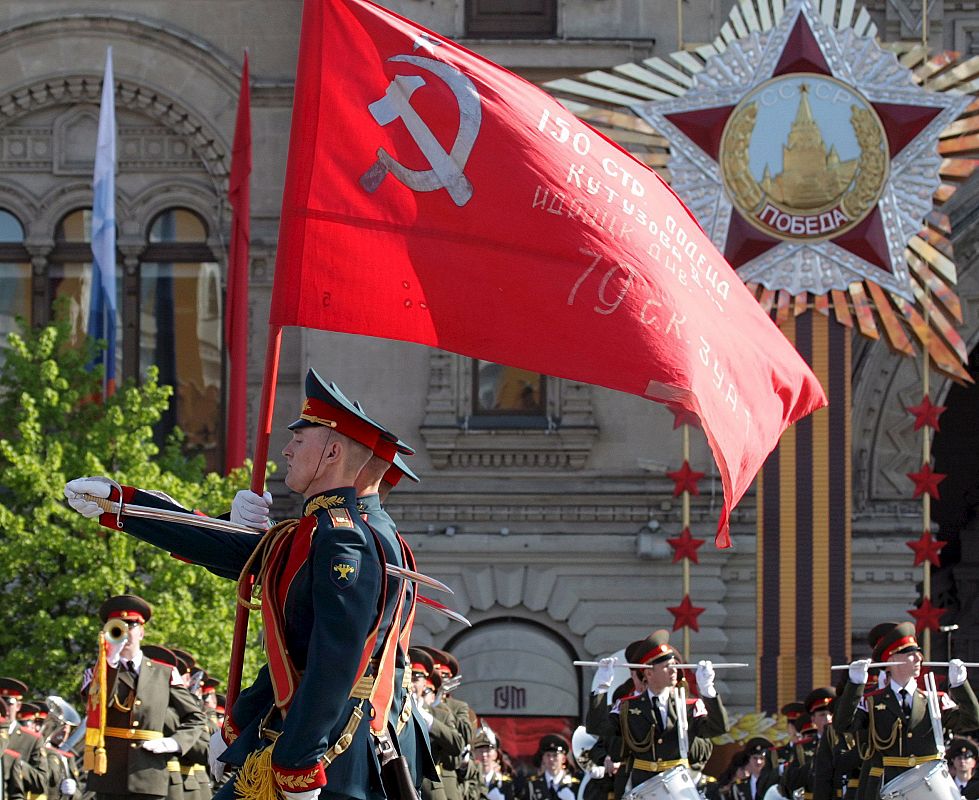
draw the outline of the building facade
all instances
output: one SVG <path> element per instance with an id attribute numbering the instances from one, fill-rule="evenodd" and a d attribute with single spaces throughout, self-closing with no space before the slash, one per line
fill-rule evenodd
<path id="1" fill-rule="evenodd" d="M 223 295 L 230 218 L 226 190 L 243 50 L 248 48 L 252 81 L 253 151 L 249 419 L 257 416 L 301 14 L 300 0 L 98 0 L 82 5 L 51 0 L 9 0 L 0 9 L 0 328 L 5 333 L 19 314 L 38 325 L 59 316 L 83 333 L 92 279 L 88 246 L 92 171 L 99 95 L 107 47 L 113 51 L 119 136 L 117 189 L 120 376 L 139 378 L 152 366 L 177 389 L 170 418 L 216 469 L 222 464 L 224 384 Z M 398 489 L 389 504 L 423 567 L 455 589 L 451 604 L 475 623 L 468 631 L 420 611 L 417 640 L 449 647 L 461 658 L 465 680 L 460 694 L 502 728 L 523 717 L 578 718 L 592 674 L 571 664 L 610 653 L 674 619 L 666 609 L 681 599 L 681 572 L 665 539 L 680 532 L 681 507 L 667 474 L 684 460 L 671 414 L 634 396 L 524 372 L 408 344 L 291 328 L 284 334 L 271 453 L 277 454 L 301 401 L 304 372 L 311 365 L 419 449 L 412 463 L 423 482 Z M 538 82 L 654 57 L 713 38 L 727 19 L 731 0 L 388 0 L 385 5 Z M 892 354 L 883 344 L 859 340 L 853 345 L 853 653 L 864 655 L 863 632 L 884 618 L 903 618 L 917 600 L 919 575 L 903 542 L 920 536 L 920 505 L 911 501 L 907 474 L 920 466 L 920 440 L 905 409 L 920 400 L 919 364 Z M 933 596 L 960 626 L 953 645 L 961 657 L 979 658 L 979 627 L 969 622 L 979 597 L 979 551 L 970 545 L 979 528 L 979 430 L 975 390 L 939 382 L 933 396 L 949 407 L 935 442 L 936 470 L 948 474 L 936 512 L 946 545 Z M 690 657 L 752 662 L 756 646 L 755 507 L 749 496 L 734 514 L 731 551 L 704 546 L 692 570 L 691 598 L 705 609 L 691 638 Z M 965 336 L 971 350 L 979 336 L 977 188 L 965 186 L 948 209 L 953 224 Z M 931 45 L 979 53 L 979 16 L 972 3 L 929 2 Z M 707 473 L 692 504 L 693 534 L 711 541 L 720 505 L 720 486 L 704 440 L 692 435 L 691 465 Z M 875 0 L 867 7 L 884 38 L 921 37 L 917 0 Z M 722 674 L 721 689 L 736 712 L 754 708 L 756 681 L 751 669 Z M 298 505 L 275 478 L 276 516 L 294 513 Z"/>

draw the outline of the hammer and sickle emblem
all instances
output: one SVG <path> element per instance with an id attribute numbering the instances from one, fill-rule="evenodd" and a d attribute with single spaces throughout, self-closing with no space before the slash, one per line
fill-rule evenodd
<path id="1" fill-rule="evenodd" d="M 337 564 L 332 568 L 339 573 L 340 579 L 349 580 L 349 575 L 354 572 L 355 568 L 353 565 L 347 564 Z"/>
<path id="2" fill-rule="evenodd" d="M 367 109 L 382 127 L 400 118 L 411 136 L 431 166 L 429 170 L 415 170 L 405 167 L 383 148 L 378 149 L 376 162 L 360 179 L 361 186 L 369 193 L 376 191 L 388 173 L 414 191 L 425 192 L 444 188 L 457 206 L 462 207 L 472 198 L 473 188 L 463 172 L 481 127 L 481 102 L 477 91 L 471 80 L 454 67 L 434 59 L 409 55 L 397 55 L 388 60 L 412 64 L 430 72 L 443 81 L 451 90 L 458 105 L 460 117 L 459 130 L 448 154 L 410 103 L 411 94 L 426 84 L 423 76 L 399 75 L 394 78 L 382 98 L 370 104 Z"/>

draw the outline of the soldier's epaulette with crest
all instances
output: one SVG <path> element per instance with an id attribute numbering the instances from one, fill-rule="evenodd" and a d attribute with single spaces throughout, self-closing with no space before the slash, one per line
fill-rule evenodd
<path id="1" fill-rule="evenodd" d="M 879 695 L 888 690 L 886 686 L 885 688 L 879 688 L 864 694 L 864 697 L 873 697 Z"/>
<path id="2" fill-rule="evenodd" d="M 630 700 L 634 700 L 641 697 L 644 692 L 640 691 L 629 695 L 622 697 L 619 702 Z"/>
<path id="3" fill-rule="evenodd" d="M 340 495 L 321 495 L 313 498 L 306 503 L 303 514 L 309 516 L 319 511 L 326 511 L 334 528 L 345 528 L 356 529 L 349 510 L 346 506 L 346 499 Z"/>

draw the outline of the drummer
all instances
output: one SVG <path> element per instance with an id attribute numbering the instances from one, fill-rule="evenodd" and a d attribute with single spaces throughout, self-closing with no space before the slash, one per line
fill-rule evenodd
<path id="1" fill-rule="evenodd" d="M 859 800 L 876 800 L 886 784 L 917 765 L 940 761 L 942 757 L 933 727 L 926 694 L 917 687 L 917 679 L 921 672 L 922 652 L 915 637 L 915 626 L 909 622 L 894 622 L 874 628 L 873 661 L 887 663 L 887 677 L 875 691 L 864 695 L 871 659 L 856 660 L 850 664 L 848 681 L 839 700 L 835 725 L 838 731 L 848 730 L 857 734 L 866 733 L 867 748 L 857 796 Z M 979 704 L 967 680 L 967 669 L 960 659 L 952 659 L 948 665 L 949 694 L 940 691 L 938 699 L 943 730 L 959 733 L 979 728 Z"/>
<path id="2" fill-rule="evenodd" d="M 705 752 L 709 755 L 709 738 L 726 733 L 727 715 L 714 684 L 714 671 L 710 661 L 700 661 L 696 671 L 696 681 L 700 697 L 688 697 L 683 713 L 687 723 L 688 753 L 681 753 L 677 710 L 678 653 L 669 642 L 669 631 L 657 630 L 636 645 L 629 660 L 647 665 L 642 671 L 642 689 L 615 702 L 609 714 L 609 729 L 618 732 L 621 751 L 613 760 L 624 762 L 633 787 L 665 771 L 680 766 L 690 769 L 689 755 Z"/>

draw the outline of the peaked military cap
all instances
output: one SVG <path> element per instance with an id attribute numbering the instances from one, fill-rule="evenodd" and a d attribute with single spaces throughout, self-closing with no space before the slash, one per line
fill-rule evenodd
<path id="1" fill-rule="evenodd" d="M 869 632 L 867 636 L 868 643 L 871 649 L 875 648 L 881 637 L 892 629 L 899 623 L 895 621 L 886 621 L 888 622 L 877 623 Z"/>
<path id="2" fill-rule="evenodd" d="M 430 655 L 425 651 L 417 647 L 410 647 L 408 653 L 413 678 L 420 677 L 429 677 L 432 673 L 434 669 L 434 664 Z"/>
<path id="3" fill-rule="evenodd" d="M 946 754 L 948 760 L 958 757 L 970 757 L 974 759 L 979 759 L 979 746 L 975 741 L 970 738 L 964 737 L 954 737 L 950 742 L 947 749 Z"/>
<path id="4" fill-rule="evenodd" d="M 144 624 L 149 621 L 152 615 L 152 608 L 148 602 L 135 595 L 119 595 L 108 598 L 99 608 L 99 615 L 102 621 L 106 622 L 111 619 L 117 619 Z"/>
<path id="5" fill-rule="evenodd" d="M 39 701 L 23 702 L 16 714 L 17 721 L 44 720 L 48 714 L 48 708 Z"/>
<path id="6" fill-rule="evenodd" d="M 630 659 L 630 663 L 640 663 L 652 665 L 674 658 L 678 657 L 678 653 L 673 646 L 669 644 L 669 631 L 662 629 L 653 632 L 638 644 L 635 651 L 636 658 Z"/>
<path id="7" fill-rule="evenodd" d="M 809 713 L 810 712 L 805 712 L 797 718 L 794 724 L 798 732 L 801 734 L 816 732 L 818 730 L 817 726 L 813 721 Z"/>
<path id="8" fill-rule="evenodd" d="M 381 436 L 397 441 L 397 437 L 384 429 L 356 408 L 335 384 L 328 384 L 311 368 L 307 374 L 305 382 L 305 400 L 299 418 L 287 427 L 291 430 L 317 426 L 328 427 L 373 450 Z"/>
<path id="9" fill-rule="evenodd" d="M 22 700 L 28 691 L 28 686 L 21 681 L 12 678 L 2 677 L 0 680 L 0 697 L 8 697 L 18 700 Z"/>
<path id="10" fill-rule="evenodd" d="M 806 712 L 806 707 L 804 703 L 798 701 L 794 701 L 783 705 L 779 712 L 786 717 L 789 722 L 793 722 Z"/>
<path id="11" fill-rule="evenodd" d="M 353 406 L 365 419 L 375 426 L 387 436 L 381 436 L 373 449 L 374 455 L 392 464 L 396 455 L 415 455 L 414 449 L 367 414 L 358 400 L 354 401 Z M 333 382 L 329 385 L 342 395 L 338 387 Z"/>
<path id="12" fill-rule="evenodd" d="M 143 645 L 141 648 L 144 656 L 172 667 L 178 667 L 178 659 L 175 653 L 171 649 L 157 645 Z"/>
<path id="13" fill-rule="evenodd" d="M 570 744 L 563 736 L 556 734 L 547 734 L 540 739 L 538 749 L 538 755 L 549 752 L 562 753 L 570 753 Z"/>
<path id="14" fill-rule="evenodd" d="M 396 453 L 393 458 L 392 465 L 383 476 L 382 480 L 393 487 L 399 483 L 402 477 L 406 477 L 415 482 L 420 482 L 419 477 L 410 469 L 405 461 L 400 454 Z"/>
<path id="15" fill-rule="evenodd" d="M 771 764 L 774 760 L 775 750 L 773 743 L 769 740 L 763 737 L 752 737 L 744 744 L 744 751 L 749 758 L 755 756 L 766 756 Z"/>
<path id="16" fill-rule="evenodd" d="M 431 646 L 422 646 L 421 648 L 431 656 L 434 666 L 434 670 L 442 675 L 443 679 L 446 672 L 451 677 L 458 675 L 460 667 L 458 660 L 448 652 Z"/>
<path id="17" fill-rule="evenodd" d="M 215 711 L 218 713 L 225 713 L 226 709 L 226 695 L 218 693 L 216 696 L 216 704 Z"/>
<path id="18" fill-rule="evenodd" d="M 195 666 L 193 658 L 190 654 L 185 651 L 175 648 L 170 648 L 177 660 L 176 666 L 178 671 L 181 676 L 188 677 L 194 672 Z"/>
<path id="19" fill-rule="evenodd" d="M 493 730 L 482 724 L 476 731 L 473 737 L 472 746 L 474 750 L 481 747 L 486 748 L 498 748 L 498 738 Z"/>
<path id="20" fill-rule="evenodd" d="M 806 711 L 811 715 L 817 711 L 827 709 L 831 710 L 837 696 L 835 690 L 823 687 L 815 689 L 808 694 L 804 702 Z"/>
<path id="21" fill-rule="evenodd" d="M 215 693 L 220 682 L 218 679 L 205 675 L 205 676 L 202 682 L 202 694 L 205 695 Z"/>
<path id="22" fill-rule="evenodd" d="M 889 629 L 881 633 L 874 647 L 873 660 L 879 662 L 886 662 L 896 655 L 922 651 L 916 639 L 914 622 L 907 622 L 893 623 Z"/>

